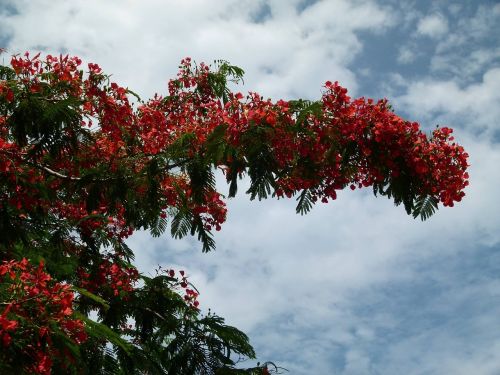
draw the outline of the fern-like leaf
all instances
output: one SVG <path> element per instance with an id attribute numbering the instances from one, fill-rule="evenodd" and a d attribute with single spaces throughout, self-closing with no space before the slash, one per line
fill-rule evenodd
<path id="1" fill-rule="evenodd" d="M 298 203 L 296 209 L 297 214 L 301 214 L 302 215 L 306 214 L 311 210 L 313 205 L 312 201 L 312 197 L 310 192 L 308 189 L 304 189 L 301 193 L 297 199 Z"/>
<path id="2" fill-rule="evenodd" d="M 182 209 L 177 211 L 172 221 L 171 228 L 171 233 L 173 237 L 179 239 L 185 237 L 191 230 L 191 226 L 192 216 L 189 211 L 185 210 L 186 209 Z"/>
<path id="3" fill-rule="evenodd" d="M 423 196 L 417 198 L 414 204 L 413 215 L 414 218 L 420 217 L 422 221 L 426 220 L 435 213 L 438 208 L 438 202 L 439 202 L 437 198 L 433 196 Z"/>

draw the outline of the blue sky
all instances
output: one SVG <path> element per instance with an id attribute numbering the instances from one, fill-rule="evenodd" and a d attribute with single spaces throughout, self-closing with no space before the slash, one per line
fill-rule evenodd
<path id="1" fill-rule="evenodd" d="M 427 131 L 438 124 L 454 127 L 457 139 L 470 152 L 470 184 L 463 202 L 451 209 L 442 209 L 425 223 L 413 220 L 389 200 L 374 198 L 370 191 L 341 192 L 337 201 L 317 206 L 306 218 L 295 215 L 294 201 L 250 202 L 244 194 L 228 202 L 229 216 L 221 232 L 217 233 L 217 251 L 204 255 L 195 239 L 173 240 L 166 235 L 156 240 L 142 232 L 130 239 L 142 272 L 151 272 L 156 266 L 185 268 L 202 294 L 200 301 L 249 334 L 261 361 L 272 360 L 296 374 L 500 374 L 500 227 L 498 187 L 500 183 L 500 4 L 496 1 L 377 1 L 221 0 L 214 2 L 198 0 L 84 0 L 0 0 L 0 44 L 11 53 L 30 51 L 48 53 L 66 52 L 100 64 L 116 81 L 135 90 L 145 97 L 166 91 L 166 80 L 174 76 L 180 59 L 187 56 L 206 63 L 223 57 L 246 70 L 244 91 L 255 90 L 271 98 L 319 98 L 323 82 L 336 79 L 356 96 L 387 97 L 398 114 L 420 123 Z"/>

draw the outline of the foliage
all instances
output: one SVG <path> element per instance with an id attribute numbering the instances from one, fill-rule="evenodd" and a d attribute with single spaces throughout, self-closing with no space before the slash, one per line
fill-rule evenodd
<path id="1" fill-rule="evenodd" d="M 0 66 L 0 371 L 5 372 L 125 374 L 264 374 L 280 370 L 270 362 L 247 369 L 238 368 L 239 359 L 256 357 L 246 335 L 211 313 L 201 314 L 196 292 L 183 271 L 161 270 L 152 278 L 140 274 L 133 265 L 133 252 L 124 242 L 135 230 L 144 229 L 159 237 L 169 227 L 174 238 L 196 235 L 204 252 L 215 248 L 211 230 L 220 230 L 227 213 L 222 194 L 215 190 L 215 169 L 223 170 L 229 185 L 229 198 L 237 194 L 239 178 L 250 177 L 249 199 L 298 196 L 297 213 L 306 214 L 318 200 L 325 202 L 336 198 L 336 190 L 372 186 L 375 194 L 393 198 L 396 205 L 403 203 L 408 213 L 425 220 L 434 213 L 440 201 L 447 207 L 462 199 L 467 182 L 467 153 L 453 141 L 450 128 L 437 128 L 429 138 L 420 131 L 418 124 L 405 121 L 392 112 L 386 100 L 351 99 L 339 84 L 326 82 L 320 101 L 267 101 L 256 93 L 232 93 L 227 83 L 241 81 L 244 71 L 221 60 L 213 68 L 184 59 L 177 77 L 168 83 L 168 94 L 142 101 L 135 93 L 110 81 L 97 64 L 88 64 L 88 72 L 80 71 L 81 60 L 75 57 L 31 56 L 13 56 L 10 66 Z"/>

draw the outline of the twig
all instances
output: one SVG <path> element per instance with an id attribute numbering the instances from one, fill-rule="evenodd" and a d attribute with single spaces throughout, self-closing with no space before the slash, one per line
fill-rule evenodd
<path id="1" fill-rule="evenodd" d="M 67 179 L 75 181 L 78 181 L 82 179 L 79 177 L 71 176 L 67 176 L 53 170 L 45 166 L 41 165 L 42 166 L 38 166 L 50 174 L 60 178 Z"/>

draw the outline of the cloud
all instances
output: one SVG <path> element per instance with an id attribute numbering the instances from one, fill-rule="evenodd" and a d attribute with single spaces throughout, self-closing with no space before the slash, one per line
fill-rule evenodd
<path id="1" fill-rule="evenodd" d="M 500 100 L 500 93 L 498 89 L 500 82 L 500 68 L 492 68 L 484 73 L 481 82 L 467 85 L 462 87 L 454 80 L 438 80 L 431 78 L 407 83 L 407 90 L 405 94 L 393 100 L 397 105 L 415 118 L 419 118 L 426 122 L 433 120 L 437 124 L 462 126 L 473 132 L 482 134 L 486 137 L 492 137 L 499 131 L 498 120 L 500 113 L 500 108 L 498 104 Z"/>
<path id="2" fill-rule="evenodd" d="M 417 25 L 417 33 L 421 35 L 426 36 L 433 38 L 438 38 L 442 36 L 447 33 L 448 29 L 448 24 L 447 20 L 443 15 L 439 14 L 432 14 L 420 19 Z"/>
<path id="3" fill-rule="evenodd" d="M 417 57 L 417 55 L 414 50 L 408 46 L 402 46 L 401 48 L 400 46 L 398 53 L 397 62 L 401 64 L 408 64 L 414 62 Z"/>
<path id="4" fill-rule="evenodd" d="M 201 254 L 195 246 L 186 246 L 180 251 L 171 251 L 172 244 L 179 243 L 166 237 L 156 241 L 153 254 L 165 254 L 164 261 L 183 265 L 202 292 L 202 306 L 211 308 L 250 334 L 262 360 L 272 359 L 295 374 L 304 374 L 313 369 L 319 373 L 354 374 L 358 373 L 419 374 L 422 368 L 431 374 L 450 373 L 462 363 L 468 368 L 483 361 L 477 374 L 493 374 L 500 364 L 491 347 L 500 333 L 494 324 L 500 303 L 495 302 L 500 289 L 496 276 L 500 262 L 496 249 L 500 245 L 499 216 L 491 209 L 500 180 L 500 175 L 495 172 L 500 161 L 500 146 L 486 143 L 462 132 L 461 139 L 471 154 L 471 185 L 463 202 L 453 209 L 443 209 L 427 222 L 414 221 L 388 200 L 375 198 L 367 191 L 342 192 L 338 200 L 327 205 L 318 205 L 305 217 L 294 215 L 294 201 L 249 202 L 244 195 L 229 201 L 229 219 L 217 237 L 218 250 L 210 254 Z"/>
<path id="5" fill-rule="evenodd" d="M 431 69 L 440 72 L 444 71 L 453 72 L 455 76 L 467 79 L 483 72 L 485 67 L 493 65 L 496 61 L 500 60 L 500 48 L 476 48 L 478 47 L 472 49 L 468 54 L 468 56 L 459 58 L 453 54 L 439 54 L 433 57 L 431 63 Z"/>
<path id="6" fill-rule="evenodd" d="M 463 81 L 470 81 L 475 79 L 477 74 L 480 74 L 487 69 L 498 65 L 500 61 L 500 50 L 495 36 L 500 32 L 500 4 L 479 4 L 476 10 L 465 16 L 461 14 L 455 16 L 451 28 L 453 32 L 448 33 L 445 37 L 440 40 L 436 47 L 436 54 L 432 57 L 431 64 L 431 69 L 436 72 L 452 74 L 457 78 Z"/>
<path id="7" fill-rule="evenodd" d="M 419 374 L 423 373 L 438 374 L 442 373 L 477 374 L 496 374 L 500 368 L 500 358 L 495 352 L 500 342 L 498 338 L 500 331 L 497 327 L 495 313 L 499 309 L 498 297 L 500 290 L 499 280 L 491 281 L 491 274 L 498 271 L 498 256 L 492 254 L 495 250 L 478 251 L 475 255 L 497 263 L 489 265 L 481 263 L 476 266 L 489 277 L 465 276 L 457 272 L 457 257 L 435 257 L 433 265 L 426 263 L 420 275 L 420 280 L 415 283 L 433 285 L 433 293 L 417 294 L 412 298 L 418 298 L 419 302 L 411 313 L 401 311 L 397 328 L 390 333 L 400 332 L 400 338 L 396 344 L 388 341 L 388 346 L 381 357 L 377 358 L 374 366 L 385 369 L 383 373 L 391 373 Z M 396 298 L 396 303 L 402 303 L 402 297 L 391 296 Z M 395 303 L 387 300 L 388 296 L 383 299 L 384 303 Z"/>
<path id="8" fill-rule="evenodd" d="M 381 30 L 391 23 L 390 14 L 372 2 L 352 3 L 341 0 L 315 2 L 298 13 L 297 1 L 278 1 L 274 2 L 222 0 L 216 4 L 206 1 L 114 1 L 101 2 L 96 0 L 67 2 L 42 0 L 34 2 L 23 0 L 9 3 L 20 11 L 16 15 L 1 14 L 0 18 L 4 32 L 11 35 L 10 44 L 12 50 L 21 52 L 26 49 L 42 50 L 48 52 L 61 51 L 79 55 L 88 61 L 98 62 L 117 79 L 137 89 L 139 93 L 150 96 L 152 92 L 165 90 L 167 77 L 173 76 L 179 61 L 186 56 L 208 62 L 222 58 L 242 67 L 247 71 L 246 79 L 248 89 L 261 91 L 266 97 L 290 97 L 295 96 L 318 97 L 321 85 L 328 79 L 337 79 L 354 90 L 357 85 L 355 75 L 349 70 L 348 65 L 361 48 L 356 32 L 364 30 Z M 261 21 L 257 16 L 264 6 L 267 19 Z"/>
<path id="9" fill-rule="evenodd" d="M 398 28 L 403 36 L 398 51 L 397 62 L 403 65 L 412 63 L 412 68 L 422 74 L 424 65 L 429 63 L 433 78 L 446 79 L 452 78 L 463 84 L 467 84 L 477 81 L 486 70 L 497 67 L 500 62 L 500 50 L 495 36 L 500 33 L 500 4 L 477 3 L 473 6 L 462 4 L 447 4 L 436 2 L 431 5 L 429 12 L 419 9 L 413 4 L 395 4 L 396 19 L 401 23 Z M 416 57 L 420 59 L 420 65 L 415 64 Z"/>

